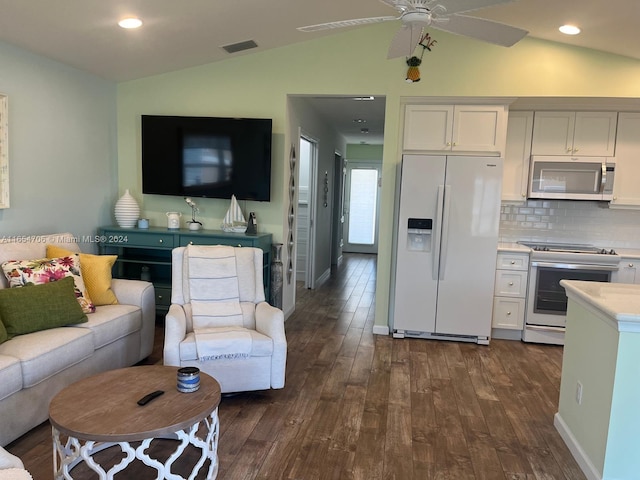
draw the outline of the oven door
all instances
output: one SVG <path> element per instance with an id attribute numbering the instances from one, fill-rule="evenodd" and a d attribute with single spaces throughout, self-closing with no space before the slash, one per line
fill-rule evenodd
<path id="1" fill-rule="evenodd" d="M 532 261 L 531 265 L 526 324 L 531 325 L 557 327 L 564 327 L 566 323 L 567 299 L 565 290 L 560 284 L 560 280 L 566 279 L 588 281 L 610 282 L 612 274 L 619 267 L 612 265 L 589 265 L 548 262 Z"/>

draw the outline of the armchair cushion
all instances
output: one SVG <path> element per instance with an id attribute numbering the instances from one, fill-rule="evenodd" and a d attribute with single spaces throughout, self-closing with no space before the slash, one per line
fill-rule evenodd
<path id="1" fill-rule="evenodd" d="M 271 338 L 254 330 L 245 329 L 251 338 L 251 349 L 248 356 L 255 357 L 270 357 L 273 353 L 273 342 Z M 196 347 L 195 336 L 194 332 L 189 332 L 180 344 L 180 361 L 198 361 L 198 352 Z"/>

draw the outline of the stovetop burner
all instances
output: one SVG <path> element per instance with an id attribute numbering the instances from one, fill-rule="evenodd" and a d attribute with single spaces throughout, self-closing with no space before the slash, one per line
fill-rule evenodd
<path id="1" fill-rule="evenodd" d="M 568 244 L 546 243 L 538 243 L 518 242 L 529 247 L 536 252 L 553 252 L 564 253 L 587 254 L 617 255 L 614 249 L 608 249 L 586 244 Z"/>

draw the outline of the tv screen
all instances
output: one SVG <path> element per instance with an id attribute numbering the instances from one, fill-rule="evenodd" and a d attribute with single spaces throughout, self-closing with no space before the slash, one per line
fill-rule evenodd
<path id="1" fill-rule="evenodd" d="M 272 120 L 252 118 L 196 117 L 142 115 L 141 126 L 143 194 L 153 194 L 230 199 L 233 194 L 240 200 L 270 201 Z"/>

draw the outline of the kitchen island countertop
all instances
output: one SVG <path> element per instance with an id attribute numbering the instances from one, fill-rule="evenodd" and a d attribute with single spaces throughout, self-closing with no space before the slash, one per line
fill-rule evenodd
<path id="1" fill-rule="evenodd" d="M 638 331 L 640 327 L 640 285 L 630 284 L 568 280 L 561 280 L 560 284 L 565 288 L 568 297 L 573 299 L 580 303 L 587 304 L 618 323 L 618 331 Z"/>

